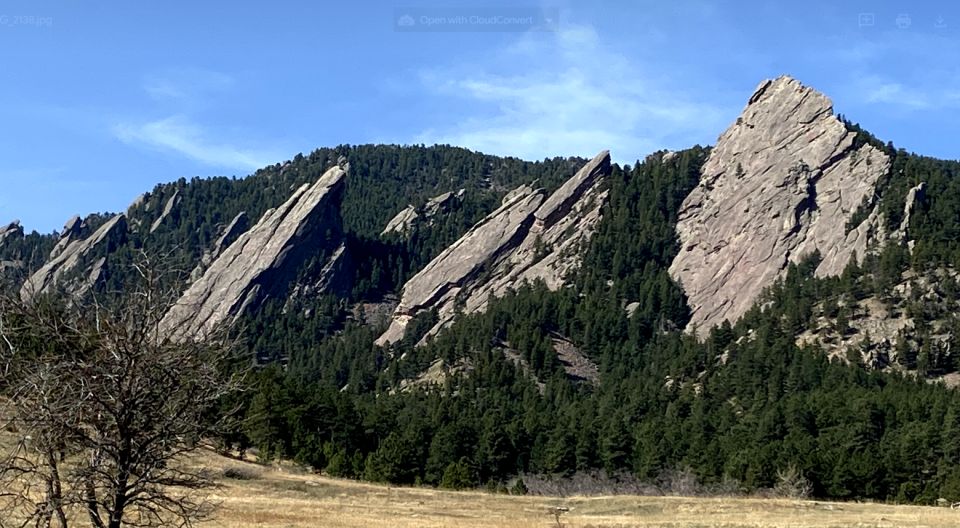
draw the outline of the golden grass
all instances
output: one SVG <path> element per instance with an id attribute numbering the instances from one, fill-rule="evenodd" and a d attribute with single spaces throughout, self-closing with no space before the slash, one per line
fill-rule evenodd
<path id="1" fill-rule="evenodd" d="M 221 504 L 214 519 L 204 525 L 213 528 L 286 528 L 303 527 L 358 528 L 395 527 L 401 528 L 548 527 L 557 525 L 549 509 L 555 507 L 570 508 L 560 519 L 564 527 L 589 528 L 671 527 L 675 528 L 714 527 L 718 528 L 763 527 L 787 528 L 880 527 L 960 527 L 960 512 L 945 508 L 742 498 L 635 497 L 629 496 L 556 498 L 504 496 L 480 492 L 453 492 L 419 488 L 398 488 L 328 478 L 263 467 L 204 454 L 201 462 L 221 475 L 225 468 L 235 468 L 252 477 L 247 480 L 219 478 L 220 487 L 211 493 L 211 498 Z"/>

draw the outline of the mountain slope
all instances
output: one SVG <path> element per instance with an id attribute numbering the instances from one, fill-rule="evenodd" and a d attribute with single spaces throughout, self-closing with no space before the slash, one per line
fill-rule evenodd
<path id="1" fill-rule="evenodd" d="M 103 289 L 122 287 L 124 270 L 138 250 L 171 252 L 178 270 L 197 270 L 188 294 L 168 326 L 190 338 L 231 325 L 257 367 L 239 404 L 243 417 L 222 441 L 241 447 L 257 446 L 263 456 L 288 457 L 335 475 L 409 484 L 496 487 L 525 472 L 563 478 L 581 472 L 629 473 L 650 483 L 675 479 L 752 490 L 775 487 L 783 474 L 818 496 L 930 503 L 941 497 L 960 501 L 960 395 L 935 381 L 960 374 L 960 273 L 960 163 L 907 154 L 834 115 L 828 98 L 787 77 L 764 82 L 716 147 L 654 153 L 631 165 L 613 164 L 605 152 L 588 162 L 573 158 L 531 163 L 448 147 L 359 146 L 322 149 L 240 180 L 200 179 L 161 186 L 129 207 L 122 243 L 86 249 L 50 292 L 70 289 L 92 275 Z M 96 240 L 90 235 L 110 224 L 112 215 L 92 215 L 56 236 L 25 234 L 15 225 L 0 232 L 0 260 L 8 277 L 52 263 Z M 587 382 L 569 368 L 572 356 L 589 370 Z M 325 288 L 331 272 L 347 287 Z"/>

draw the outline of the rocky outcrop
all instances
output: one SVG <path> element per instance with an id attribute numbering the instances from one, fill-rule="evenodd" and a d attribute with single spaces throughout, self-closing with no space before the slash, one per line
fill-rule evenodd
<path id="1" fill-rule="evenodd" d="M 166 202 L 163 210 L 160 216 L 151 224 L 150 233 L 154 233 L 170 216 L 175 208 L 180 202 L 179 189 L 177 189 Z"/>
<path id="2" fill-rule="evenodd" d="M 381 236 L 393 233 L 402 233 L 407 232 L 419 216 L 417 209 L 414 205 L 410 204 L 391 219 L 381 233 Z"/>
<path id="3" fill-rule="evenodd" d="M 485 310 L 488 298 L 502 296 L 510 288 L 540 279 L 551 289 L 559 288 L 570 271 L 579 265 L 579 248 L 592 234 L 606 196 L 603 183 L 610 172 L 610 155 L 606 150 L 599 154 L 552 194 L 525 186 L 508 193 L 501 206 L 472 228 L 460 239 L 441 253 L 403 287 L 402 297 L 388 329 L 376 342 L 382 346 L 402 339 L 409 321 L 424 311 L 436 310 L 440 320 L 426 336 L 431 336 L 450 323 L 458 310 L 469 313 Z"/>
<path id="4" fill-rule="evenodd" d="M 267 298 L 286 295 L 302 265 L 309 259 L 329 257 L 341 244 L 341 223 L 338 208 L 345 175 L 343 167 L 335 166 L 327 171 L 316 183 L 303 185 L 280 207 L 267 211 L 255 226 L 242 234 L 220 254 L 198 280 L 194 282 L 165 316 L 161 324 L 161 332 L 175 340 L 202 339 L 222 325 L 232 323 L 248 310 L 258 308 Z"/>
<path id="5" fill-rule="evenodd" d="M 9 240 L 23 237 L 23 229 L 18 219 L 5 226 L 0 228 L 0 248 Z"/>
<path id="6" fill-rule="evenodd" d="M 19 239 L 23 239 L 23 230 L 18 219 L 7 225 L 0 227 L 0 250 L 2 250 L 7 243 Z M 7 273 L 15 275 L 19 273 L 24 267 L 22 261 L 15 259 L 0 259 L 0 279 L 6 279 Z"/>
<path id="7" fill-rule="evenodd" d="M 128 214 L 132 213 L 136 209 L 144 205 L 149 198 L 150 194 L 148 193 L 143 193 L 134 198 L 134 199 L 128 207 Z"/>
<path id="8" fill-rule="evenodd" d="M 125 242 L 127 231 L 127 223 L 126 216 L 121 214 L 113 217 L 106 222 L 89 237 L 82 239 L 71 238 L 75 228 L 79 229 L 77 221 L 72 220 L 68 222 L 60 242 L 47 262 L 23 284 L 20 293 L 22 299 L 29 300 L 38 295 L 52 292 L 61 285 L 74 294 L 81 294 L 86 291 L 102 278 L 106 263 L 104 256 L 112 252 Z M 69 284 L 62 283 L 69 278 Z"/>
<path id="9" fill-rule="evenodd" d="M 890 162 L 884 153 L 870 145 L 854 146 L 855 132 L 851 132 L 833 113 L 829 98 L 786 76 L 761 83 L 738 120 L 720 137 L 703 168 L 700 183 L 683 202 L 677 227 L 681 248 L 670 268 L 670 275 L 684 287 L 693 313 L 688 329 L 696 328 L 701 335 L 724 320 L 735 321 L 752 305 L 761 291 L 783 274 L 787 267 L 818 250 L 823 259 L 815 273 L 820 276 L 840 274 L 853 255 L 863 256 L 872 243 L 876 214 L 847 233 L 846 225 L 865 198 L 872 195 L 878 179 L 888 171 Z"/>
<path id="10" fill-rule="evenodd" d="M 310 275 L 302 278 L 300 282 L 296 284 L 288 296 L 284 308 L 285 312 L 293 308 L 299 300 L 322 294 L 329 294 L 344 297 L 348 296 L 353 285 L 353 280 L 355 269 L 355 264 L 349 249 L 343 242 L 328 256 L 323 266 Z"/>
<path id="11" fill-rule="evenodd" d="M 202 255 L 200 261 L 191 273 L 190 278 L 192 282 L 198 280 L 212 263 L 216 259 L 222 254 L 225 249 L 238 239 L 240 235 L 246 231 L 249 227 L 249 222 L 246 212 L 239 212 L 233 219 L 224 229 L 221 235 L 215 242 L 213 246 Z"/>
<path id="12" fill-rule="evenodd" d="M 64 225 L 57 243 L 50 253 L 49 259 L 51 260 L 56 258 L 71 244 L 86 237 L 89 233 L 88 227 L 79 216 L 72 216 Z"/>
<path id="13" fill-rule="evenodd" d="M 401 211 L 390 220 L 382 232 L 381 236 L 393 233 L 398 234 L 408 233 L 416 222 L 424 222 L 429 224 L 435 216 L 449 210 L 462 199 L 466 189 L 461 189 L 456 192 L 447 192 L 432 198 L 419 208 L 411 204 Z"/>
<path id="14" fill-rule="evenodd" d="M 892 234 L 891 238 L 900 242 L 908 240 L 908 232 L 914 209 L 918 201 L 923 199 L 927 185 L 923 182 L 921 182 L 909 190 L 905 200 L 903 216 L 900 224 L 897 230 Z M 912 250 L 912 241 L 908 241 L 908 242 Z"/>

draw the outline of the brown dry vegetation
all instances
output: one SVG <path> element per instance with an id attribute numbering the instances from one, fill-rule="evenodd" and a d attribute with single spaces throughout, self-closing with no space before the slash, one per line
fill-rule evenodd
<path id="1" fill-rule="evenodd" d="M 625 496 L 551 498 L 545 497 L 519 497 L 476 492 L 454 492 L 417 488 L 399 488 L 300 474 L 290 469 L 281 470 L 204 454 L 198 462 L 216 472 L 221 487 L 211 491 L 211 498 L 221 503 L 214 519 L 204 526 L 220 528 L 271 527 L 280 528 L 303 527 L 394 527 L 425 528 L 504 527 L 509 528 L 558 526 L 549 509 L 557 507 L 570 508 L 560 519 L 563 527 L 594 528 L 663 527 L 687 528 L 700 527 L 923 527 L 951 527 L 960 525 L 960 512 L 945 508 L 742 498 L 641 497 Z"/>

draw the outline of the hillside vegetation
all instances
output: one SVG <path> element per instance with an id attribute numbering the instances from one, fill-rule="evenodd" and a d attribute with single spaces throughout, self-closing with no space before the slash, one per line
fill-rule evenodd
<path id="1" fill-rule="evenodd" d="M 960 295 L 956 281 L 930 278 L 956 276 L 960 223 L 959 164 L 912 155 L 863 134 L 857 140 L 871 143 L 891 158 L 890 168 L 858 215 L 880 210 L 889 230 L 903 221 L 906 192 L 924 182 L 909 221 L 910 239 L 875 248 L 836 277 L 816 276 L 819 253 L 791 265 L 740 320 L 713 328 L 699 340 L 681 331 L 691 318 L 684 290 L 667 273 L 680 248 L 675 233 L 682 202 L 696 186 L 711 149 L 699 147 L 673 153 L 658 152 L 632 165 L 614 165 L 605 181 L 606 200 L 595 234 L 580 248 L 582 263 L 553 291 L 542 283 L 519 285 L 480 313 L 460 314 L 449 328 L 422 346 L 416 346 L 438 317 L 426 311 L 409 322 L 404 339 L 385 348 L 373 345 L 385 322 L 367 314 L 390 312 L 404 282 L 492 210 L 514 185 L 535 183 L 552 190 L 577 170 L 584 160 L 559 158 L 536 163 L 487 156 L 451 147 L 360 146 L 321 150 L 263 170 L 244 180 L 200 179 L 161 186 L 130 211 L 132 229 L 122 247 L 111 254 L 109 284 L 123 284 L 124 261 L 140 250 L 171 252 L 188 271 L 225 223 L 242 209 L 254 218 L 336 163 L 351 165 L 340 208 L 345 240 L 355 260 L 350 292 L 271 299 L 234 326 L 246 354 L 242 367 L 255 364 L 247 392 L 223 406 L 242 410 L 220 442 L 238 449 L 256 448 L 264 459 L 290 459 L 333 476 L 404 485 L 504 489 L 522 474 L 566 478 L 587 472 L 628 473 L 648 483 L 676 471 L 688 472 L 705 488 L 727 483 L 747 492 L 773 488 L 783 472 L 793 472 L 813 497 L 837 500 L 870 500 L 925 504 L 960 500 L 960 394 L 937 382 L 960 371 L 960 326 L 952 311 Z M 387 221 L 407 206 L 465 188 L 462 201 L 408 232 L 379 235 Z M 878 304 L 911 318 L 903 339 L 887 343 L 881 354 L 867 338 L 864 307 Z M 3 249 L 3 259 L 31 263 L 52 245 L 52 237 L 30 235 Z M 179 189 L 181 204 L 166 219 L 161 211 Z M 925 287 L 898 293 L 894 287 L 914 278 Z M 589 377 L 571 375 L 571 357 Z M 798 339 L 805 332 L 818 332 L 818 339 Z M 89 217 L 92 229 L 103 217 Z"/>

